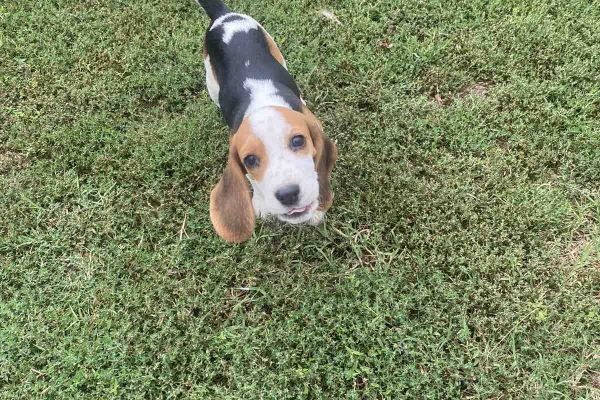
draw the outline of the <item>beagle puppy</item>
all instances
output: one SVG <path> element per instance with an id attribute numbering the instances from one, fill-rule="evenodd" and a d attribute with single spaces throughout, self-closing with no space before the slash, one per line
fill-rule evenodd
<path id="1" fill-rule="evenodd" d="M 231 129 L 228 160 L 222 177 L 210 194 L 210 217 L 216 231 L 225 241 L 238 243 L 247 240 L 253 233 L 256 217 L 275 216 L 281 221 L 292 224 L 308 223 L 316 225 L 322 221 L 325 213 L 332 205 L 333 195 L 330 184 L 331 171 L 337 158 L 337 146 L 324 135 L 321 123 L 306 106 L 295 82 L 289 73 L 283 56 L 273 39 L 256 20 L 246 15 L 231 12 L 221 0 L 197 0 L 211 20 L 205 39 L 204 59 L 207 86 L 210 97 L 218 106 L 224 119 Z M 251 183 L 252 194 L 247 183 L 246 176 Z"/>

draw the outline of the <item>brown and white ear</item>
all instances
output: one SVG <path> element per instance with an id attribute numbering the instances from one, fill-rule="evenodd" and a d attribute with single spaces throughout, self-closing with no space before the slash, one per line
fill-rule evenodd
<path id="1" fill-rule="evenodd" d="M 228 242 L 239 243 L 246 241 L 252 236 L 255 224 L 255 218 L 249 189 L 244 174 L 242 164 L 235 145 L 234 137 L 232 137 L 227 164 L 222 177 L 211 193 L 210 200 L 210 215 L 212 223 L 218 235 Z"/>
<path id="2" fill-rule="evenodd" d="M 330 185 L 331 173 L 338 157 L 337 148 L 334 142 L 325 136 L 321 123 L 311 111 L 305 106 L 303 106 L 303 113 L 308 123 L 311 136 L 316 152 L 314 157 L 316 170 L 318 175 L 319 185 L 319 209 L 326 212 L 332 205 L 334 196 Z"/>

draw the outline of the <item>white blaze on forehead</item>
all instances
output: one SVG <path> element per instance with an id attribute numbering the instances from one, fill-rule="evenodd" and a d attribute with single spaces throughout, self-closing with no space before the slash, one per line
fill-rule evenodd
<path id="1" fill-rule="evenodd" d="M 259 29 L 260 26 L 257 21 L 245 15 L 233 13 L 230 13 L 225 15 L 218 18 L 213 24 L 210 30 L 213 30 L 217 28 L 222 26 L 224 32 L 222 39 L 224 43 L 229 44 L 235 34 L 242 32 L 246 33 L 254 29 Z M 237 18 L 230 21 L 224 22 L 225 19 L 232 16 Z"/>
<path id="2" fill-rule="evenodd" d="M 245 113 L 245 117 L 249 115 L 253 112 L 261 108 L 272 106 L 279 106 L 287 108 L 291 108 L 291 105 L 286 102 L 280 95 L 279 97 L 277 90 L 274 85 L 272 80 L 268 79 L 262 80 L 248 78 L 244 82 L 244 89 L 249 91 L 251 100 L 249 105 Z"/>
<path id="3" fill-rule="evenodd" d="M 253 132 L 264 144 L 269 155 L 270 156 L 279 149 L 280 153 L 285 138 L 291 127 L 281 113 L 276 110 L 277 109 L 267 107 L 255 113 L 248 118 Z"/>

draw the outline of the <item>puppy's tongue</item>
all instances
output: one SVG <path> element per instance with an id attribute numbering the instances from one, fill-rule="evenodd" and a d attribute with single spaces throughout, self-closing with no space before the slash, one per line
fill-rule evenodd
<path id="1" fill-rule="evenodd" d="M 305 212 L 306 211 L 307 211 L 310 206 L 305 206 L 307 207 L 299 208 L 294 208 L 287 212 L 289 213 L 286 214 L 291 215 L 292 215 Z"/>

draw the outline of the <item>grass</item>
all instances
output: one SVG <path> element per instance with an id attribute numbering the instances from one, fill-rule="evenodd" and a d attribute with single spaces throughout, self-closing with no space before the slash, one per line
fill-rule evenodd
<path id="1" fill-rule="evenodd" d="M 298 0 L 230 1 L 231 7 L 254 16 L 276 37 L 308 102 L 338 144 L 341 157 L 334 172 L 335 203 L 324 226 L 295 228 L 267 222 L 258 225 L 255 236 L 245 245 L 229 246 L 214 235 L 208 216 L 208 195 L 224 167 L 228 132 L 205 91 L 201 55 L 206 19 L 192 0 L 134 1 L 19 0 L 0 4 L 0 375 L 0 398 L 395 399 L 600 399 L 600 7 L 596 1 L 341 0 L 336 2 Z M 318 15 L 326 7 L 339 18 L 341 26 Z"/>

